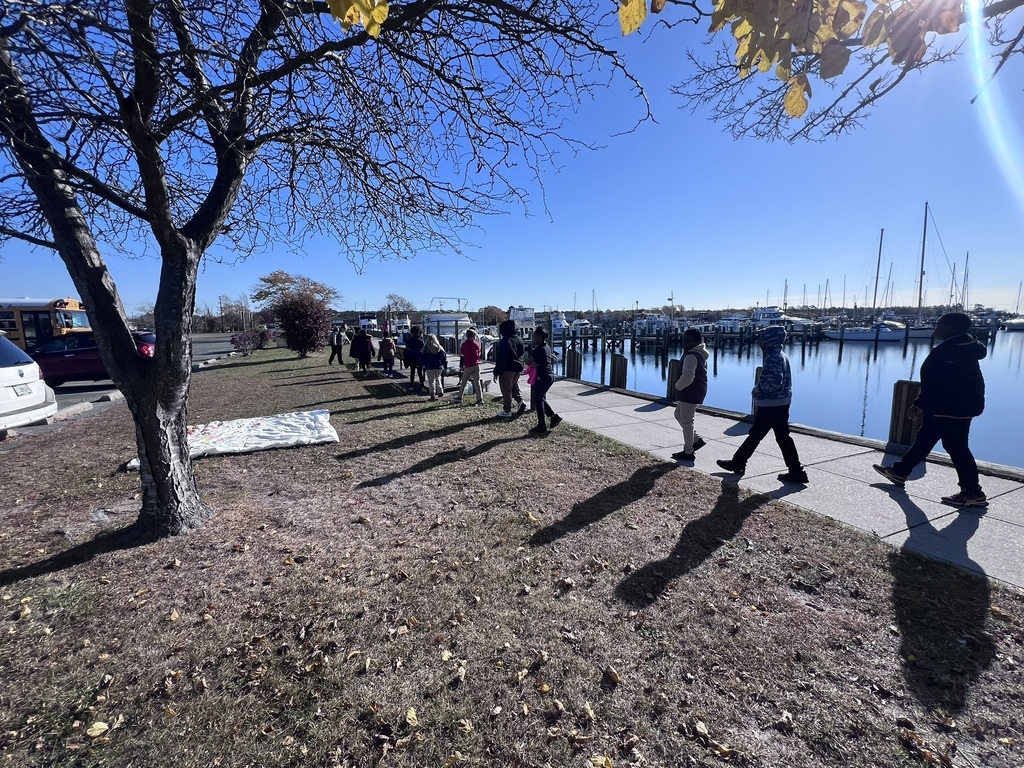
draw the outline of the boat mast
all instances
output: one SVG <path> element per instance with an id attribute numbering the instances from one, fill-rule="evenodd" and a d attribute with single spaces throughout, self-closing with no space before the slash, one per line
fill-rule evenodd
<path id="1" fill-rule="evenodd" d="M 1020 310 L 1021 296 L 1022 292 L 1022 288 L 1024 288 L 1024 281 L 1020 281 L 1019 285 L 1017 303 L 1016 305 L 1015 314 L 1019 314 Z"/>
<path id="2" fill-rule="evenodd" d="M 882 253 L 882 248 L 884 233 L 884 227 L 880 231 L 880 235 L 877 260 L 876 265 L 876 270 L 874 290 L 872 301 L 872 320 L 877 312 L 877 294 L 880 272 L 880 265 Z"/>
<path id="3" fill-rule="evenodd" d="M 919 280 L 919 291 L 917 317 L 917 324 L 919 327 L 923 325 L 923 282 L 925 274 L 925 251 L 928 216 L 928 202 L 926 201 L 925 207 L 922 237 L 921 256 Z"/>
<path id="4" fill-rule="evenodd" d="M 967 311 L 968 307 L 968 288 L 969 266 L 969 251 L 966 255 L 965 264 L 963 284 L 961 294 L 961 304 L 963 311 Z"/>

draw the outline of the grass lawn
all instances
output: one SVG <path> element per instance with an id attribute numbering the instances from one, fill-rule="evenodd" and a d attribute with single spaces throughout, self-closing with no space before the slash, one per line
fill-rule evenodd
<path id="1" fill-rule="evenodd" d="M 141 543 L 118 534 L 138 513 L 138 476 L 119 469 L 134 453 L 134 429 L 124 403 L 39 436 L 13 438 L 0 461 L 0 766 L 520 766 L 755 766 L 759 768 L 1024 765 L 1024 603 L 1021 596 L 946 565 L 901 552 L 830 521 L 564 424 L 542 439 L 529 434 L 532 418 L 496 419 L 497 407 L 430 403 L 393 381 L 326 364 L 326 354 L 299 360 L 283 348 L 233 360 L 194 375 L 189 423 L 328 408 L 341 443 L 195 460 L 199 487 L 216 514 L 206 527 L 183 537 Z"/>

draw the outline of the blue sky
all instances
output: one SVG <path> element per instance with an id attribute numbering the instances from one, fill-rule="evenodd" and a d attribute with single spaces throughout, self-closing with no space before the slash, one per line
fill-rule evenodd
<path id="1" fill-rule="evenodd" d="M 881 293 L 891 265 L 894 303 L 916 303 L 924 203 L 930 203 L 937 230 L 930 229 L 926 261 L 925 303 L 942 303 L 950 295 L 950 263 L 961 273 L 970 252 L 969 301 L 1013 311 L 1024 274 L 1024 98 L 1024 63 L 1012 60 L 985 93 L 986 104 L 969 104 L 977 89 L 968 57 L 912 77 L 881 102 L 862 130 L 826 144 L 770 144 L 751 139 L 734 141 L 700 111 L 693 114 L 667 89 L 684 75 L 683 47 L 699 43 L 698 29 L 642 34 L 612 41 L 645 86 L 657 121 L 630 132 L 640 111 L 624 88 L 599 93 L 568 120 L 567 132 L 604 148 L 574 156 L 565 151 L 559 169 L 544 174 L 544 192 L 532 187 L 530 208 L 480 220 L 463 254 L 422 254 L 405 261 L 369 262 L 359 274 L 328 239 L 307 240 L 302 258 L 283 247 L 232 266 L 208 262 L 199 280 L 197 305 L 216 307 L 218 295 L 246 295 L 261 276 L 280 269 L 331 284 L 341 292 L 345 309 L 380 309 L 388 293 L 402 294 L 421 308 L 455 308 L 458 297 L 471 309 L 490 304 L 578 310 L 661 306 L 672 296 L 677 306 L 700 309 L 780 304 L 788 281 L 788 304 L 817 303 L 827 284 L 833 303 L 840 303 L 846 286 L 847 305 L 871 303 L 880 228 L 884 228 Z M 8 243 L 0 261 L 3 295 L 50 297 L 76 294 L 59 258 Z M 124 260 L 112 256 L 110 267 L 129 312 L 154 300 L 159 269 L 156 259 Z"/>

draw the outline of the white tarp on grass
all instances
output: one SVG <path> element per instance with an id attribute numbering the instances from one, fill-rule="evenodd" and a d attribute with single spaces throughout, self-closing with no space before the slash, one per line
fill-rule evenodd
<path id="1" fill-rule="evenodd" d="M 226 421 L 214 421 L 206 424 L 187 427 L 190 453 L 193 458 L 200 456 L 251 452 L 276 448 L 332 442 L 339 442 L 337 431 L 330 423 L 328 410 L 316 410 Z M 138 469 L 140 461 L 136 458 L 127 463 L 127 469 Z"/>

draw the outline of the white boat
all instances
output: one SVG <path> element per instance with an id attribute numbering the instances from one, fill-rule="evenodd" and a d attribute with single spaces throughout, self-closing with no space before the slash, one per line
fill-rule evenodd
<path id="1" fill-rule="evenodd" d="M 404 338 L 404 334 L 411 332 L 411 322 L 408 315 L 402 316 L 394 316 L 391 321 L 392 329 L 392 333 L 400 338 Z"/>
<path id="2" fill-rule="evenodd" d="M 422 314 L 422 326 L 424 334 L 432 333 L 439 337 L 448 336 L 462 338 L 466 330 L 474 325 L 466 312 L 453 311 L 435 311 Z"/>
<path id="3" fill-rule="evenodd" d="M 579 318 L 574 320 L 573 320 L 570 326 L 570 331 L 580 333 L 587 331 L 592 328 L 592 324 L 584 318 Z"/>
<path id="4" fill-rule="evenodd" d="M 831 340 L 858 341 L 867 341 L 874 342 L 876 338 L 880 342 L 902 341 L 905 337 L 905 327 L 898 323 L 887 321 L 874 323 L 869 326 L 853 326 L 842 329 L 832 329 L 824 331 L 824 337 Z"/>
<path id="5" fill-rule="evenodd" d="M 750 314 L 750 325 L 755 328 L 761 328 L 771 326 L 783 326 L 785 322 L 783 314 L 777 306 L 768 306 L 761 308 L 757 308 Z"/>
<path id="6" fill-rule="evenodd" d="M 731 314 L 720 318 L 716 324 L 718 330 L 724 333 L 738 333 L 749 326 L 750 322 L 750 317 L 745 314 Z"/>
<path id="7" fill-rule="evenodd" d="M 561 338 L 571 326 L 562 312 L 555 310 L 550 312 L 551 333 L 553 337 Z"/>
<path id="8" fill-rule="evenodd" d="M 1004 324 L 1004 329 L 1007 331 L 1024 332 L 1024 316 L 1006 320 Z"/>

